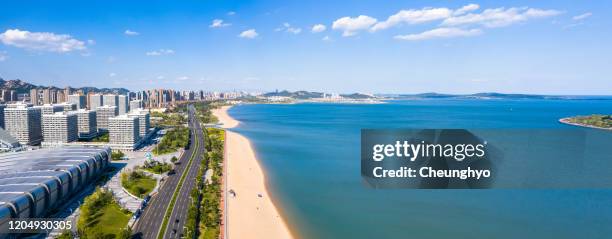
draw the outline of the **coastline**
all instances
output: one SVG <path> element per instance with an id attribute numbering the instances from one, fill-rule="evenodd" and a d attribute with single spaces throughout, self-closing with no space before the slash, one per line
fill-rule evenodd
<path id="1" fill-rule="evenodd" d="M 571 122 L 571 117 L 569 117 L 560 119 L 559 120 L 560 123 L 574 126 L 581 127 L 596 129 L 605 130 L 612 130 L 612 128 L 607 128 L 599 127 L 591 125 L 578 123 Z"/>
<path id="2" fill-rule="evenodd" d="M 223 200 L 227 202 L 227 209 L 223 213 L 227 222 L 223 223 L 227 225 L 227 237 L 238 238 L 294 238 L 291 233 L 286 223 L 275 206 L 265 185 L 265 175 L 256 157 L 253 149 L 249 140 L 243 136 L 228 129 L 238 126 L 239 122 L 229 116 L 227 110 L 232 106 L 226 106 L 211 111 L 217 117 L 222 128 L 226 128 L 225 151 L 225 160 L 224 164 L 226 176 L 225 189 L 223 193 Z M 230 189 L 235 192 L 235 196 L 229 193 Z"/>

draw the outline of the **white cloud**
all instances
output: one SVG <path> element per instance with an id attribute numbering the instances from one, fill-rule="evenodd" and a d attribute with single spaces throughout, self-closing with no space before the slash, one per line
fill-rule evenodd
<path id="1" fill-rule="evenodd" d="M 433 21 L 446 19 L 453 16 L 463 15 L 463 14 L 477 10 L 480 6 L 477 4 L 468 4 L 458 9 L 454 10 L 447 8 L 432 8 L 428 7 L 420 9 L 416 9 L 402 10 L 393 15 L 389 16 L 387 20 L 379 22 L 371 28 L 371 31 L 375 31 L 387 29 L 394 26 L 401 24 L 419 24 Z"/>
<path id="2" fill-rule="evenodd" d="M 561 14 L 562 12 L 555 10 L 546 10 L 531 8 L 497 8 L 493 9 L 487 9 L 480 13 L 471 13 L 459 16 L 455 16 L 445 19 L 442 23 L 443 26 L 455 26 L 476 24 L 491 28 L 508 26 L 517 23 L 526 21 L 530 19 L 549 17 Z"/>
<path id="3" fill-rule="evenodd" d="M 356 35 L 358 31 L 365 30 L 369 28 L 377 22 L 377 19 L 364 15 L 360 15 L 354 18 L 350 17 L 343 17 L 338 19 L 334 21 L 332 25 L 332 29 L 337 30 L 343 31 L 343 36 L 347 37 Z"/>
<path id="4" fill-rule="evenodd" d="M 157 50 L 146 52 L 146 55 L 149 56 L 155 56 L 168 55 L 176 53 L 171 49 L 160 49 L 158 50 Z"/>
<path id="5" fill-rule="evenodd" d="M 438 28 L 416 34 L 402 35 L 398 35 L 394 37 L 395 39 L 402 40 L 416 41 L 421 40 L 425 40 L 439 38 L 465 37 L 480 35 L 483 32 L 479 29 L 471 29 L 467 30 L 458 28 Z"/>
<path id="6" fill-rule="evenodd" d="M 180 76 L 182 77 L 178 77 L 177 80 L 178 81 L 185 81 L 190 79 L 190 77 L 186 76 Z"/>
<path id="7" fill-rule="evenodd" d="M 286 23 L 283 23 L 282 27 L 275 28 L 274 31 L 279 32 L 279 31 L 283 31 L 294 34 L 298 34 L 301 33 L 302 29 L 300 28 L 296 28 L 291 26 L 289 23 L 285 22 Z"/>
<path id="8" fill-rule="evenodd" d="M 236 14 L 236 12 L 232 11 L 231 11 L 227 13 L 227 15 L 232 16 Z"/>
<path id="9" fill-rule="evenodd" d="M 332 39 L 328 36 L 326 36 L 321 39 L 322 40 L 328 42 L 330 42 L 334 40 Z"/>
<path id="10" fill-rule="evenodd" d="M 481 7 L 477 4 L 469 4 L 455 10 L 453 13 L 453 15 L 462 15 L 466 13 L 474 11 L 480 8 Z"/>
<path id="11" fill-rule="evenodd" d="M 63 53 L 73 51 L 78 51 L 87 50 L 84 42 L 73 38 L 69 35 L 65 34 L 57 34 L 49 32 L 34 32 L 24 31 L 17 29 L 10 29 L 0 34 L 0 41 L 6 45 L 37 51 L 46 51 Z"/>
<path id="12" fill-rule="evenodd" d="M 290 33 L 297 34 L 301 33 L 302 29 L 301 31 L 301 28 L 296 28 L 290 27 L 285 30 Z"/>
<path id="13" fill-rule="evenodd" d="M 317 33 L 322 32 L 326 30 L 326 26 L 322 24 L 316 24 L 315 26 L 314 24 L 311 30 L 313 33 Z"/>
<path id="14" fill-rule="evenodd" d="M 87 39 L 87 44 L 91 45 L 95 45 L 96 44 L 95 40 L 89 39 L 88 41 Z"/>
<path id="15" fill-rule="evenodd" d="M 590 12 L 586 12 L 586 13 L 572 17 L 572 19 L 576 21 L 585 19 L 590 17 L 591 15 L 592 17 L 592 13 Z"/>
<path id="16" fill-rule="evenodd" d="M 0 51 L 0 61 L 4 61 L 8 59 L 9 58 L 6 51 Z"/>
<path id="17" fill-rule="evenodd" d="M 232 25 L 229 23 L 223 23 L 225 22 L 221 19 L 214 19 L 211 24 L 211 25 L 208 26 L 211 28 L 217 28 L 226 27 Z"/>
<path id="18" fill-rule="evenodd" d="M 404 23 L 411 24 L 416 24 L 428 22 L 436 20 L 444 19 L 452 16 L 453 11 L 447 8 L 424 8 L 419 10 L 414 9 L 406 10 L 402 10 L 395 14 L 390 16 L 386 21 L 380 22 L 373 26 L 371 30 L 374 31 L 383 30 L 394 26 L 400 24 Z"/>
<path id="19" fill-rule="evenodd" d="M 116 73 L 109 73 L 109 77 L 115 77 L 116 75 Z"/>
<path id="20" fill-rule="evenodd" d="M 141 34 L 138 32 L 127 29 L 127 30 L 124 31 L 124 34 L 128 36 L 136 36 Z"/>
<path id="21" fill-rule="evenodd" d="M 259 34 L 257 33 L 255 29 L 249 29 L 240 33 L 238 36 L 242 38 L 252 39 L 256 38 Z"/>

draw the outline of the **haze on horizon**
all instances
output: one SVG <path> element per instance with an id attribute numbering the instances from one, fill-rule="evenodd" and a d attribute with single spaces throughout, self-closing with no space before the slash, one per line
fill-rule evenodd
<path id="1" fill-rule="evenodd" d="M 167 1 L 150 1 L 146 3 L 97 1 L 88 3 L 77 1 L 47 2 L 20 1 L 2 3 L 4 12 L 0 16 L 0 79 L 20 79 L 34 84 L 64 86 L 123 87 L 132 90 L 155 88 L 268 91 L 279 90 L 307 90 L 346 93 L 351 92 L 380 93 L 466 93 L 487 92 L 582 95 L 610 95 L 612 91 L 612 45 L 611 2 L 552 1 L 548 2 L 512 1 L 464 1 L 442 2 L 408 1 L 318 1 L 187 1 L 179 3 Z"/>

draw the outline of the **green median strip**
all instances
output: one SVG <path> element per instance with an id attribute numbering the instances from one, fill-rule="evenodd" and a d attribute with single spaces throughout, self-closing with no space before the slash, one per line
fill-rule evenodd
<path id="1" fill-rule="evenodd" d="M 157 239 L 163 239 L 165 234 L 172 211 L 180 190 L 188 173 L 191 164 L 195 155 L 198 150 L 199 144 L 197 132 L 194 137 L 195 145 L 192 154 L 185 169 L 182 174 L 180 179 L 174 192 L 172 198 L 164 215 L 161 227 L 157 235 Z"/>

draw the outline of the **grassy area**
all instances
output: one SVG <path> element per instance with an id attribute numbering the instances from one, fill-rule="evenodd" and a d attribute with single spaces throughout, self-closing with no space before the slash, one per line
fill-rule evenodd
<path id="1" fill-rule="evenodd" d="M 178 106 L 173 111 L 180 112 L 186 112 L 187 105 L 193 105 L 196 110 L 196 114 L 201 123 L 217 123 L 218 119 L 212 114 L 211 110 L 219 107 L 226 104 L 221 101 L 203 101 L 201 102 L 195 102 L 185 103 Z"/>
<path id="2" fill-rule="evenodd" d="M 145 161 L 144 165 L 142 168 L 142 169 L 152 173 L 158 174 L 162 174 L 171 170 L 172 169 L 172 165 L 167 163 L 164 163 L 156 161 Z"/>
<path id="3" fill-rule="evenodd" d="M 156 180 L 151 177 L 146 175 L 141 171 L 132 171 L 130 172 L 126 172 L 122 173 L 121 178 L 121 183 L 124 188 L 133 195 L 143 198 L 149 193 L 153 190 L 156 185 Z"/>
<path id="4" fill-rule="evenodd" d="M 157 237 L 157 239 L 163 239 L 163 237 L 167 228 L 171 213 L 173 210 L 177 197 L 186 177 L 188 172 L 188 170 L 183 171 L 183 172 L 171 199 L 166 211 L 165 211 L 163 220 L 161 225 L 160 232 Z M 189 169 L 193 161 L 195 155 L 198 150 L 199 144 L 197 137 L 197 133 L 195 136 L 195 147 L 193 151 L 185 168 Z"/>
<path id="5" fill-rule="evenodd" d="M 121 151 L 120 150 L 116 152 L 112 152 L 111 155 L 111 159 L 114 160 L 120 160 L 126 155 Z"/>
<path id="6" fill-rule="evenodd" d="M 91 142 L 109 142 L 109 134 L 108 132 L 104 132 L 100 134 L 91 140 Z"/>
<path id="7" fill-rule="evenodd" d="M 130 238 L 131 231 L 127 228 L 127 224 L 131 216 L 130 212 L 121 208 L 113 199 L 112 193 L 98 188 L 94 193 L 86 198 L 81 208 L 81 213 L 78 221 L 79 237 L 84 238 Z"/>
<path id="8" fill-rule="evenodd" d="M 216 108 L 220 106 L 220 102 L 198 102 L 194 103 L 194 105 L 195 110 L 196 108 L 196 113 L 199 119 L 202 123 L 217 123 L 218 119 L 212 114 L 211 110 Z"/>
<path id="9" fill-rule="evenodd" d="M 587 116 L 578 116 L 569 118 L 568 121 L 572 123 L 580 124 L 584 125 L 597 127 L 602 128 L 608 128 L 612 129 L 612 115 L 591 115 Z"/>
<path id="10" fill-rule="evenodd" d="M 212 170 L 213 174 L 211 178 L 213 182 L 204 186 L 202 193 L 201 206 L 199 211 L 200 215 L 199 228 L 200 233 L 198 238 L 205 239 L 219 238 L 219 233 L 221 218 L 220 209 L 221 189 L 222 167 L 224 151 L 224 146 L 225 134 L 224 130 L 211 128 L 207 130 L 208 139 L 206 144 L 207 150 L 206 158 L 207 168 Z"/>
<path id="11" fill-rule="evenodd" d="M 161 141 L 155 148 L 153 151 L 153 155 L 158 155 L 175 152 L 180 148 L 183 148 L 187 146 L 189 142 L 189 129 L 184 127 L 178 127 L 168 131 L 163 137 Z"/>
<path id="12" fill-rule="evenodd" d="M 168 113 L 152 112 L 150 116 L 156 118 L 160 118 L 160 120 L 156 120 L 152 121 L 152 126 L 157 127 L 175 127 L 180 126 L 186 123 L 186 118 L 184 114 L 182 113 Z"/>

